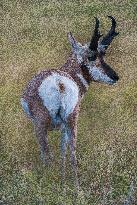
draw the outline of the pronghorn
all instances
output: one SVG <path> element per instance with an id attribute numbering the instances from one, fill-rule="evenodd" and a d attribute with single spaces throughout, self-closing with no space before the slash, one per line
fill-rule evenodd
<path id="1" fill-rule="evenodd" d="M 111 28 L 107 35 L 100 40 L 101 35 L 99 29 L 99 20 L 95 18 L 96 22 L 95 27 L 92 38 L 90 43 L 83 45 L 76 41 L 71 32 L 68 35 L 68 39 L 71 45 L 72 49 L 72 53 L 65 64 L 61 68 L 57 69 L 45 70 L 34 76 L 27 86 L 21 98 L 21 104 L 24 110 L 28 116 L 32 121 L 34 125 L 36 134 L 41 150 L 41 156 L 44 163 L 48 162 L 50 158 L 48 140 L 47 136 L 47 132 L 51 130 L 58 129 L 62 132 L 61 141 L 62 177 L 63 182 L 65 178 L 65 166 L 67 146 L 70 148 L 71 162 L 75 177 L 76 186 L 79 187 L 77 176 L 77 167 L 75 151 L 76 147 L 77 125 L 77 120 L 79 112 L 79 108 L 81 100 L 87 91 L 89 86 L 92 81 L 101 82 L 112 85 L 116 83 L 119 78 L 115 71 L 108 65 L 104 61 L 104 56 L 107 49 L 110 44 L 114 38 L 119 33 L 115 32 L 116 25 L 116 21 L 112 16 L 108 16 L 112 22 Z"/>

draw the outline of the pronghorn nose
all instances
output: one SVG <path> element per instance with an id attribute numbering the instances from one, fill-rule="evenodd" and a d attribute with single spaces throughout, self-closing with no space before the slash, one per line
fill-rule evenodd
<path id="1" fill-rule="evenodd" d="M 102 64 L 103 69 L 108 76 L 108 78 L 109 76 L 112 80 L 117 81 L 119 80 L 119 76 L 118 75 L 109 65 L 104 62 Z"/>
<path id="2" fill-rule="evenodd" d="M 112 76 L 110 73 L 110 78 L 115 81 L 118 81 L 119 79 L 119 77 L 115 71 L 114 70 Z"/>
<path id="3" fill-rule="evenodd" d="M 116 79 L 117 82 L 119 80 L 119 76 L 117 75 L 115 79 Z"/>

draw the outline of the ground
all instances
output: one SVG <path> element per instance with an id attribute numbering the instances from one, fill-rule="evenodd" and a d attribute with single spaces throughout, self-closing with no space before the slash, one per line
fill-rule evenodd
<path id="1" fill-rule="evenodd" d="M 135 0 L 126 0 L 122 1 L 118 0 L 109 1 L 103 0 L 66 0 L 50 1 L 30 0 L 19 1 L 15 0 L 2 0 L 0 4 L 0 8 L 2 20 L 1 29 L 1 52 L 2 60 L 0 64 L 1 80 L 1 132 L 1 195 L 0 204 L 3 205 L 69 205 L 73 204 L 78 205 L 133 205 L 137 204 L 137 192 L 136 188 L 137 176 L 137 87 L 137 33 L 137 17 L 136 13 L 137 7 Z M 84 43 L 89 41 L 95 24 L 94 16 L 97 16 L 101 22 L 101 32 L 106 33 L 110 26 L 110 22 L 106 15 L 111 15 L 115 17 L 118 25 L 117 29 L 120 33 L 107 51 L 106 60 L 119 75 L 120 79 L 116 86 L 111 86 L 95 83 L 91 84 L 90 88 L 82 102 L 78 125 L 77 153 L 78 163 L 78 175 L 80 183 L 80 193 L 76 196 L 74 193 L 73 181 L 70 164 L 68 163 L 67 173 L 66 194 L 61 190 L 60 175 L 60 161 L 59 146 L 60 134 L 57 132 L 50 133 L 49 139 L 55 159 L 51 167 L 44 167 L 39 157 L 39 148 L 37 144 L 32 125 L 23 112 L 20 103 L 20 96 L 24 88 L 33 75 L 44 69 L 55 68 L 59 67 L 65 62 L 71 51 L 67 38 L 67 32 L 71 31 L 80 42 Z"/>

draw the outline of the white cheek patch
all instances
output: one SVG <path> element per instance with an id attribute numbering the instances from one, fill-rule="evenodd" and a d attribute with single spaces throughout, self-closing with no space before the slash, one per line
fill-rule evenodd
<path id="1" fill-rule="evenodd" d="M 62 119 L 66 119 L 70 113 L 72 113 L 75 107 L 78 102 L 79 90 L 77 84 L 72 80 L 67 77 L 60 75 L 56 73 L 53 73 L 52 75 L 48 77 L 44 80 L 43 81 L 38 90 L 39 94 L 39 95 L 41 98 L 45 107 L 47 108 L 49 112 L 51 117 L 56 120 L 58 112 L 60 114 Z M 62 84 L 64 88 L 62 92 L 60 90 L 59 84 Z"/>
<path id="2" fill-rule="evenodd" d="M 94 80 L 97 81 L 104 82 L 109 84 L 113 83 L 113 79 L 112 81 L 107 75 L 103 73 L 103 71 L 95 66 L 91 68 L 90 69 L 90 73 Z"/>
<path id="3" fill-rule="evenodd" d="M 98 46 L 98 52 L 105 52 L 106 48 L 106 46 L 109 46 L 107 45 L 103 45 L 99 43 Z"/>

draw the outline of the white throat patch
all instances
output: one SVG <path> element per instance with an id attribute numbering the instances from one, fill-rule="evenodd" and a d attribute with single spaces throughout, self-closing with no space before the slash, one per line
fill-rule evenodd
<path id="1" fill-rule="evenodd" d="M 88 90 L 89 85 L 88 84 L 84 77 L 80 74 L 77 74 L 77 75 L 79 78 L 82 84 L 85 86 L 86 90 Z"/>

